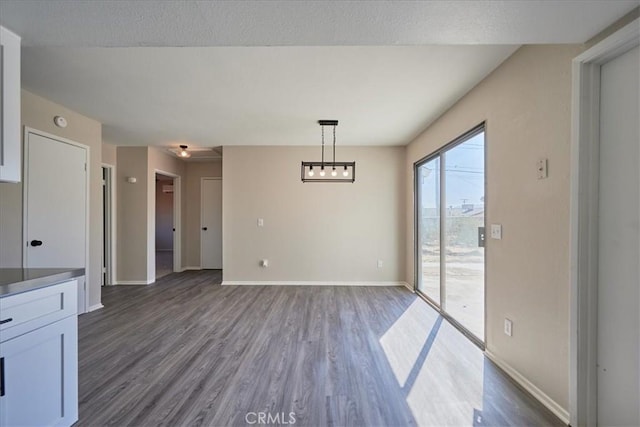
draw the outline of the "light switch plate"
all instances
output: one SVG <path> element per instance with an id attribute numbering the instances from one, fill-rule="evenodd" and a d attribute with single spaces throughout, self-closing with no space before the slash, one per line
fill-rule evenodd
<path id="1" fill-rule="evenodd" d="M 491 224 L 491 238 L 494 239 L 501 240 L 502 236 L 502 228 L 500 224 Z"/>
<path id="2" fill-rule="evenodd" d="M 504 326 L 504 332 L 506 335 L 511 337 L 512 335 L 513 330 L 512 329 L 513 327 L 513 323 L 510 319 L 506 318 L 505 317 Z"/>
<path id="3" fill-rule="evenodd" d="M 258 217 L 257 222 L 258 227 L 263 227 L 264 225 L 264 220 L 263 218 L 259 218 Z"/>

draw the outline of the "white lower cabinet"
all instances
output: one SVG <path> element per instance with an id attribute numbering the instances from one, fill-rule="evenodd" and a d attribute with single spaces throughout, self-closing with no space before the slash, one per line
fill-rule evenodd
<path id="1" fill-rule="evenodd" d="M 72 314 L 6 340 L 1 340 L 11 335 L 7 329 L 0 337 L 0 427 L 29 426 L 70 426 L 78 419 L 77 318 L 74 310 Z M 32 292 L 36 300 L 44 294 L 49 294 L 58 286 L 60 290 L 60 305 L 64 304 L 63 290 L 69 292 L 67 283 L 53 286 Z M 30 292 L 15 296 L 24 300 Z M 11 302 L 11 297 L 5 297 L 2 302 Z"/>

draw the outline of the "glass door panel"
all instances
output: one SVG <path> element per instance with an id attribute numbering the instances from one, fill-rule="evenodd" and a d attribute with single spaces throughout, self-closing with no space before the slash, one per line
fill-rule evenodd
<path id="1" fill-rule="evenodd" d="M 454 321 L 455 325 L 469 333 L 471 338 L 480 345 L 484 342 L 485 292 L 485 137 L 483 124 L 451 143 L 425 160 L 417 163 L 415 168 L 416 200 L 416 272 L 417 290 L 435 304 L 441 313 Z"/>
<path id="2" fill-rule="evenodd" d="M 485 208 L 484 131 L 443 153 L 445 169 L 444 187 L 446 206 L 444 217 L 444 294 L 444 310 L 465 328 L 484 342 L 484 224 Z"/>
<path id="3" fill-rule="evenodd" d="M 435 303 L 440 305 L 440 289 L 441 285 L 440 274 L 440 237 L 441 181 L 440 158 L 437 157 L 417 167 L 418 213 L 418 281 L 418 289 Z"/>

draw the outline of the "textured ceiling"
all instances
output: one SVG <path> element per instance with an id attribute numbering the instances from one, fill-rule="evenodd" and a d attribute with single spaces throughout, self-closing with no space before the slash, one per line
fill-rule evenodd
<path id="1" fill-rule="evenodd" d="M 583 43 L 639 4 L 640 0 L 594 1 L 168 1 L 48 0 L 14 1 L 0 0 L 0 23 L 23 37 L 23 87 L 102 122 L 104 140 L 115 144 L 176 146 L 181 142 L 191 146 L 317 144 L 319 139 L 318 118 L 339 119 L 338 142 L 350 145 L 405 145 L 522 44 L 543 43 Z"/>
<path id="2" fill-rule="evenodd" d="M 24 44 L 31 46 L 130 47 L 147 46 L 295 46 L 374 45 L 475 44 L 507 44 L 582 43 L 640 3 L 636 0 L 497 1 L 203 1 L 19 0 L 1 0 L 0 5 L 0 23 L 23 36 Z"/>

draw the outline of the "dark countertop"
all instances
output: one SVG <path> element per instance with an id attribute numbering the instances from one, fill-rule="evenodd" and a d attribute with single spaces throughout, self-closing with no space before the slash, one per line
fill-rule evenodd
<path id="1" fill-rule="evenodd" d="M 85 275 L 85 268 L 33 268 L 29 269 L 17 268 L 0 268 L 0 298 L 44 287 Z"/>

